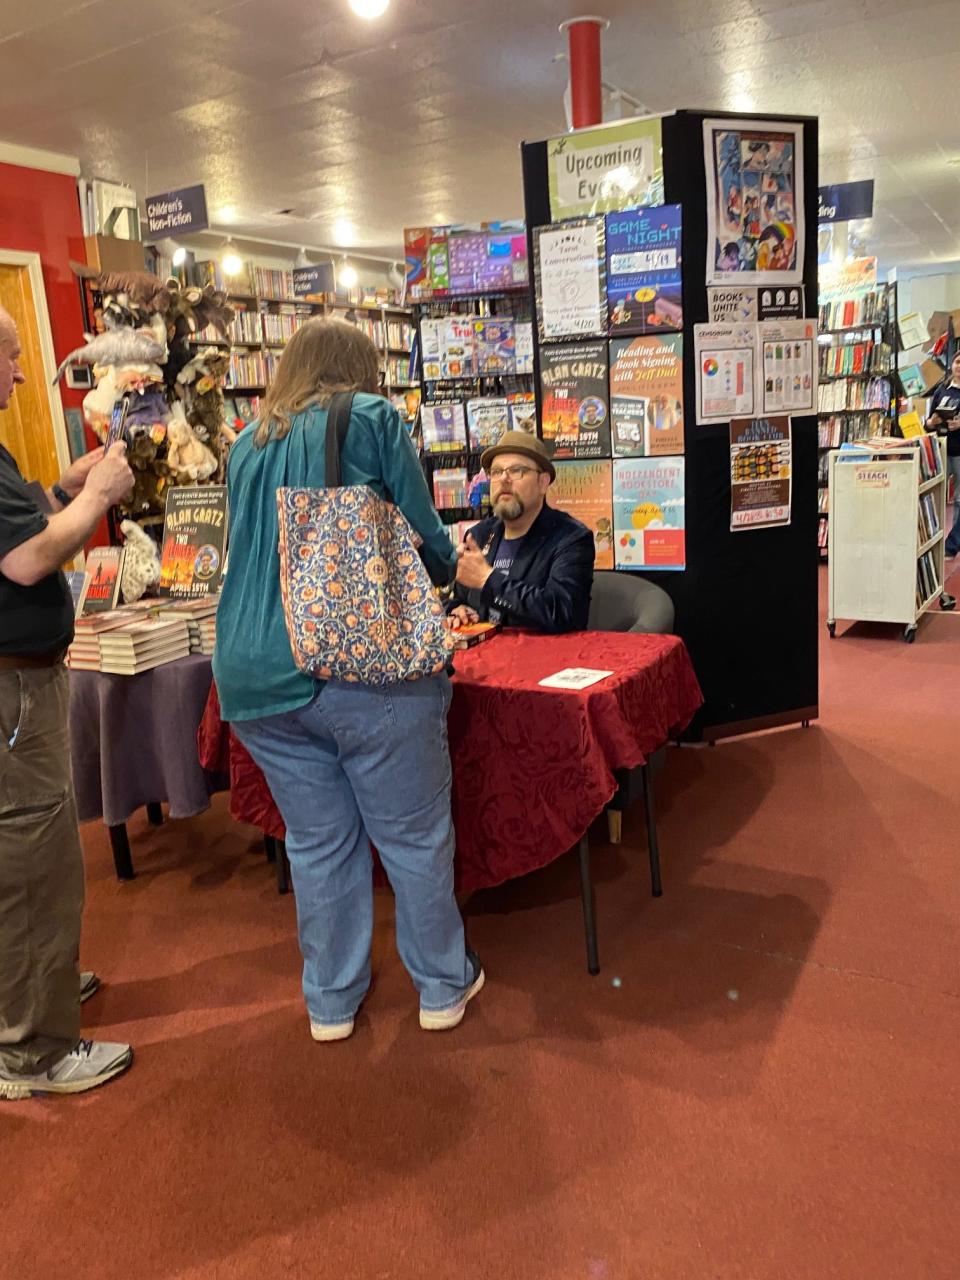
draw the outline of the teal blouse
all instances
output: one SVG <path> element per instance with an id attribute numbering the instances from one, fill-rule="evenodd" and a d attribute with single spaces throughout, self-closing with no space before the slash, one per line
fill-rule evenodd
<path id="1" fill-rule="evenodd" d="M 296 709 L 307 704 L 316 693 L 317 681 L 295 668 L 284 620 L 280 590 L 276 491 L 280 486 L 324 488 L 326 409 L 311 407 L 294 418 L 288 435 L 259 449 L 254 446 L 254 425 L 242 432 L 230 451 L 227 470 L 229 513 L 229 555 L 217 620 L 217 637 L 213 666 L 224 721 L 250 720 Z M 368 485 L 382 496 L 390 496 L 423 539 L 422 555 L 434 582 L 450 580 L 457 559 L 448 532 L 436 513 L 415 449 L 395 409 L 382 397 L 360 393 L 354 399 L 350 425 L 340 458 L 343 485 Z"/>

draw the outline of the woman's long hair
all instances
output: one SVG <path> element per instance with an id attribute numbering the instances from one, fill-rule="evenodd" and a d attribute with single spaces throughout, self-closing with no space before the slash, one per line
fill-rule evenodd
<path id="1" fill-rule="evenodd" d="M 377 393 L 379 377 L 379 354 L 373 342 L 355 326 L 335 319 L 324 317 L 310 320 L 297 330 L 286 345 L 274 379 L 266 396 L 254 439 L 256 447 L 263 447 L 272 440 L 281 440 L 289 432 L 292 418 L 311 404 L 326 405 L 333 394 L 339 391 L 362 391 Z"/>

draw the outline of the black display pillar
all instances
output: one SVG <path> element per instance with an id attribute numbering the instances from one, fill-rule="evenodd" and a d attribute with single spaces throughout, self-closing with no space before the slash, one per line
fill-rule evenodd
<path id="1" fill-rule="evenodd" d="M 813 719 L 818 713 L 817 417 L 793 417 L 793 470 L 792 519 L 787 527 L 730 531 L 730 449 L 728 425 L 697 426 L 693 325 L 709 321 L 706 286 L 707 194 L 703 134 L 703 119 L 748 119 L 803 124 L 805 248 L 804 275 L 806 316 L 817 316 L 818 123 L 815 118 L 765 114 L 681 111 L 662 119 L 665 202 L 682 205 L 682 254 L 684 341 L 686 571 L 643 573 L 671 594 L 676 610 L 675 630 L 687 643 L 706 701 L 687 736 L 710 739 Z M 532 227 L 550 222 L 546 142 L 522 144 L 525 209 L 532 274 Z M 534 315 L 535 371 L 539 376 L 539 346 Z M 538 417 L 540 409 L 539 379 L 537 375 Z"/>

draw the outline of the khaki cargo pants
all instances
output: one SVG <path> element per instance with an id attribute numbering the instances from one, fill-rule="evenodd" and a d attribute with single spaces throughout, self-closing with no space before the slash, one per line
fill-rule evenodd
<path id="1" fill-rule="evenodd" d="M 84 892 L 84 874 L 71 772 L 68 733 L 68 671 L 61 665 L 47 669 L 0 670 L 0 1065 L 8 1071 L 29 1075 L 47 1067 L 76 1045 L 80 1029 L 79 976 L 79 941 Z"/>

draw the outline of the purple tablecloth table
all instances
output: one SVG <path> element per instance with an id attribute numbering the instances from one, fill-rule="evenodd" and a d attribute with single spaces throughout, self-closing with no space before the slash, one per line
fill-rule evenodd
<path id="1" fill-rule="evenodd" d="M 208 809 L 212 793 L 227 786 L 227 779 L 202 767 L 198 759 L 197 732 L 211 685 L 211 658 L 201 655 L 192 655 L 133 676 L 71 670 L 70 727 L 74 783 L 80 822 L 101 819 L 109 829 L 118 876 L 125 879 L 134 877 L 125 824 L 136 810 L 146 806 L 152 822 L 162 821 L 161 801 L 168 803 L 170 818 L 192 817 Z"/>

